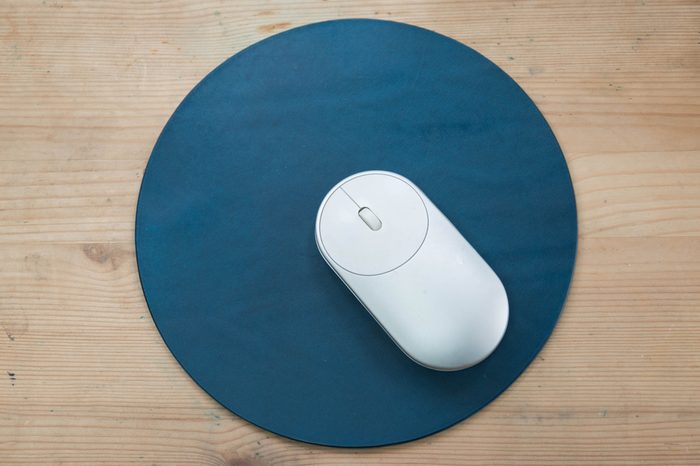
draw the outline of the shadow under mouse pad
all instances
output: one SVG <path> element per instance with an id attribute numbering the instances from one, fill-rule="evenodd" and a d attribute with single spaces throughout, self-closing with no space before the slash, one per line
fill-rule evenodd
<path id="1" fill-rule="evenodd" d="M 438 34 L 405 24 L 371 20 L 343 20 L 313 24 L 276 35 L 237 53 L 202 80 L 182 102 L 161 133 L 144 174 L 136 217 L 137 260 L 145 298 L 163 339 L 180 364 L 205 391 L 237 415 L 274 433 L 307 442 L 346 447 L 376 446 L 414 440 L 453 425 L 479 410 L 506 389 L 536 356 L 553 329 L 566 296 L 574 264 L 577 236 L 575 199 L 566 163 L 554 135 L 533 103 L 510 77 L 474 50 Z M 366 170 L 392 170 L 416 182 L 501 277 L 510 301 L 510 321 L 503 341 L 491 356 L 473 368 L 451 373 L 428 370 L 407 359 L 322 260 L 313 238 L 316 212 L 328 189 L 348 175 Z"/>

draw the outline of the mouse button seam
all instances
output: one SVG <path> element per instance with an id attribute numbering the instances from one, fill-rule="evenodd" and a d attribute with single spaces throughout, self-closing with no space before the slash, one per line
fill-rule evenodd
<path id="1" fill-rule="evenodd" d="M 339 189 L 356 205 L 358 209 L 361 209 L 361 207 L 349 193 L 342 187 L 344 186 L 340 186 Z"/>

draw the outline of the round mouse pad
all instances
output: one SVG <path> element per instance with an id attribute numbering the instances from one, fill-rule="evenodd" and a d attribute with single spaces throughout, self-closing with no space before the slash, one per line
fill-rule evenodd
<path id="1" fill-rule="evenodd" d="M 284 32 L 249 47 L 223 63 L 197 85 L 179 106 L 159 136 L 143 178 L 136 217 L 137 262 L 146 300 L 162 337 L 183 368 L 206 392 L 237 415 L 269 431 L 306 442 L 343 447 L 377 446 L 414 440 L 450 426 L 478 411 L 508 387 L 534 358 L 552 331 L 566 296 L 574 264 L 577 236 L 575 199 L 566 163 L 555 137 L 535 105 L 510 77 L 474 50 L 434 32 L 400 23 L 371 20 L 341 20 L 314 24 Z M 420 187 L 500 276 L 510 301 L 510 319 L 504 339 L 492 355 L 477 366 L 457 372 L 438 372 L 419 366 L 404 355 L 324 262 L 313 239 L 316 213 L 328 190 L 348 175 L 369 169 L 399 172 Z"/>

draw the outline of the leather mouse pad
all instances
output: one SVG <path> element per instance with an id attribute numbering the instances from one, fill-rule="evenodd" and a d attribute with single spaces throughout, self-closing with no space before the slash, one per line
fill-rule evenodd
<path id="1" fill-rule="evenodd" d="M 410 441 L 449 427 L 481 409 L 508 387 L 536 356 L 555 326 L 568 290 L 576 254 L 577 224 L 574 193 L 565 159 L 547 122 L 521 88 L 493 63 L 466 46 L 431 31 L 399 23 L 370 20 L 343 20 L 313 24 L 276 35 L 237 53 L 204 78 L 181 103 L 159 136 L 144 175 L 136 215 L 137 262 L 149 309 L 168 348 L 191 377 L 218 402 L 255 425 L 290 438 L 331 446 L 367 447 Z M 313 238 L 316 212 L 328 189 L 347 176 L 367 169 L 397 172 L 415 182 L 470 242 L 501 278 L 510 301 L 510 318 L 504 341 L 488 359 L 472 368 L 452 373 L 429 370 L 407 359 L 322 260 Z"/>

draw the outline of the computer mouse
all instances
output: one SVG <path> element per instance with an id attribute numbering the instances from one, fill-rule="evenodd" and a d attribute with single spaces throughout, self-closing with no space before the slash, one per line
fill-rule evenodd
<path id="1" fill-rule="evenodd" d="M 321 203 L 316 219 L 315 236 L 318 249 L 327 263 L 400 349 L 415 362 L 428 368 L 443 371 L 461 370 L 475 365 L 487 358 L 496 348 L 505 334 L 509 315 L 509 307 L 506 291 L 499 277 L 449 220 L 413 182 L 398 174 L 385 171 L 366 171 L 346 177 L 330 190 Z"/>

